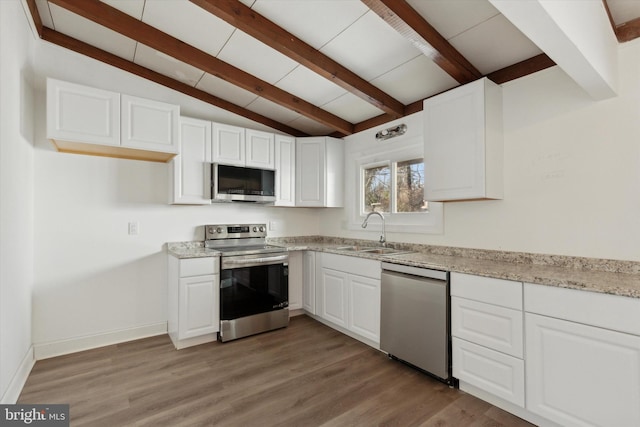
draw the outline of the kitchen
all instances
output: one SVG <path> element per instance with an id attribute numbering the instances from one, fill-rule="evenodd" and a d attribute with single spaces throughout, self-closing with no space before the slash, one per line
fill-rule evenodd
<path id="1" fill-rule="evenodd" d="M 62 348 L 89 347 L 94 342 L 104 345 L 159 333 L 167 321 L 165 243 L 204 240 L 202 225 L 213 223 L 252 223 L 266 215 L 271 226 L 269 236 L 339 236 L 376 241 L 380 233 L 373 219 L 367 230 L 347 228 L 350 219 L 344 209 L 274 208 L 253 205 L 171 206 L 167 204 L 168 171 L 165 164 L 57 153 L 45 138 L 44 75 L 180 105 L 183 110 L 210 115 L 197 101 L 61 48 L 34 39 L 19 2 L 2 2 L 2 146 L 1 159 L 2 211 L 2 335 L 2 392 L 4 396 L 29 349 L 51 354 Z M 640 261 L 636 243 L 640 239 L 639 195 L 640 171 L 638 103 L 640 98 L 637 78 L 639 47 L 637 40 L 619 45 L 619 95 L 596 103 L 557 66 L 503 85 L 504 135 L 504 200 L 449 203 L 444 208 L 444 232 L 437 234 L 402 233 L 388 229 L 387 241 L 633 261 Z M 236 120 L 216 110 L 216 122 Z M 138 234 L 128 234 L 128 223 L 138 223 Z M 35 81 L 35 86 L 21 83 Z"/>

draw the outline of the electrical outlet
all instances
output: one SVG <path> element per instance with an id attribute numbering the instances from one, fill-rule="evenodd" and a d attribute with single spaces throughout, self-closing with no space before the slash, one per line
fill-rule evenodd
<path id="1" fill-rule="evenodd" d="M 129 222 L 128 225 L 128 234 L 131 235 L 138 235 L 139 233 L 139 224 L 136 220 L 135 222 Z"/>
<path id="2" fill-rule="evenodd" d="M 269 221 L 268 223 L 268 227 L 269 231 L 277 231 L 278 226 L 277 221 Z"/>

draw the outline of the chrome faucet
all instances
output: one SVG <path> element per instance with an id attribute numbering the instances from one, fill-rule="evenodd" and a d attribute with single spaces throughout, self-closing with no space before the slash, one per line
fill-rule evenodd
<path id="1" fill-rule="evenodd" d="M 367 227 L 369 218 L 373 215 L 377 215 L 381 218 L 382 222 L 382 234 L 380 237 L 379 241 L 381 245 L 381 246 L 386 247 L 386 241 L 385 222 L 385 218 L 382 214 L 382 213 L 375 211 L 371 211 L 373 212 L 368 213 L 364 221 L 361 225 L 363 229 Z"/>

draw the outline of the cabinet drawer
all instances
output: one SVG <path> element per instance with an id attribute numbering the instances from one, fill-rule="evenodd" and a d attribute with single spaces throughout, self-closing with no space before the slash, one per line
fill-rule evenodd
<path id="1" fill-rule="evenodd" d="M 451 273 L 451 295 L 502 306 L 518 310 L 522 310 L 523 304 L 523 298 L 522 283 L 507 280 L 457 273 Z"/>
<path id="2" fill-rule="evenodd" d="M 454 337 L 452 343 L 452 354 L 453 376 L 464 382 L 479 388 L 523 408 L 525 402 L 524 361 Z"/>
<path id="3" fill-rule="evenodd" d="M 205 257 L 199 258 L 180 259 L 180 277 L 185 277 L 205 275 L 218 274 L 219 272 L 219 257 Z"/>
<path id="4" fill-rule="evenodd" d="M 525 311 L 571 321 L 632 334 L 640 336 L 640 299 L 608 294 L 525 283 L 524 287 L 526 296 Z"/>
<path id="5" fill-rule="evenodd" d="M 507 308 L 457 297 L 452 297 L 451 321 L 452 335 L 519 358 L 523 358 L 523 315 L 522 311 Z"/>

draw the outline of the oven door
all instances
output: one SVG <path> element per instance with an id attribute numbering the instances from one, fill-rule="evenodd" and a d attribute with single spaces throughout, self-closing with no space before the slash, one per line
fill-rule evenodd
<path id="1" fill-rule="evenodd" d="M 221 262 L 220 288 L 221 320 L 231 320 L 282 309 L 288 307 L 288 254 L 271 253 L 263 254 L 222 257 Z"/>

